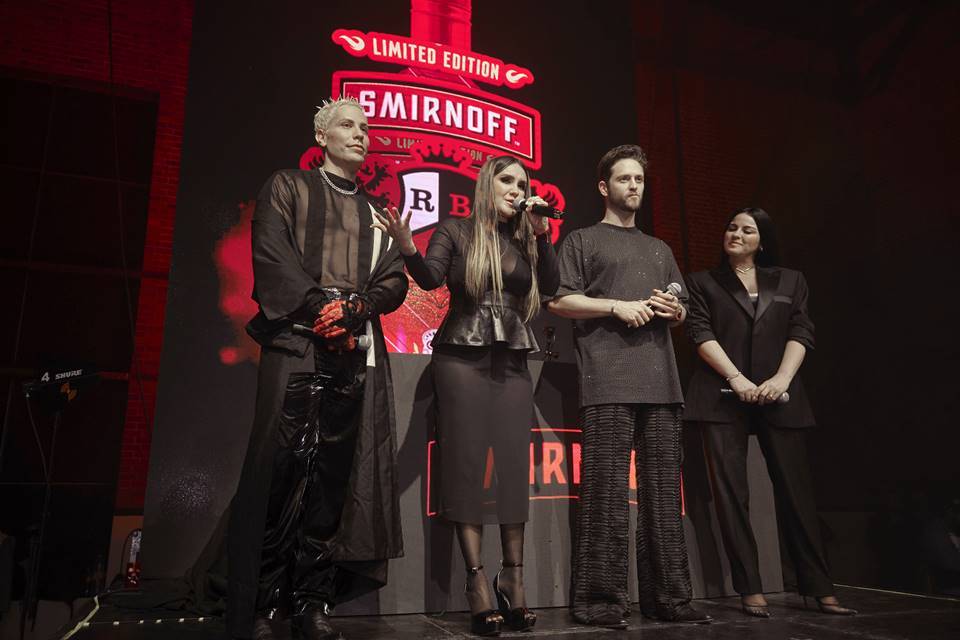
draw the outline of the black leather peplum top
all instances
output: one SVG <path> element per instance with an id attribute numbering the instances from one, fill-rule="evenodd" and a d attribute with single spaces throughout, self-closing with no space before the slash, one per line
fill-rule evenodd
<path id="1" fill-rule="evenodd" d="M 450 292 L 450 302 L 448 312 L 433 341 L 433 345 L 491 346 L 496 343 L 505 343 L 509 349 L 537 350 L 538 346 L 533 331 L 524 320 L 525 297 L 531 284 L 532 271 L 518 242 L 512 238 L 511 223 L 498 223 L 501 248 L 501 269 L 503 281 L 502 308 L 494 304 L 492 291 L 487 291 L 479 301 L 471 299 L 466 290 L 466 262 L 471 234 L 471 223 L 465 218 L 447 220 L 440 224 L 431 238 L 425 257 L 418 253 L 404 258 L 409 273 L 423 290 L 432 290 L 446 283 Z M 546 233 L 537 237 L 538 262 L 536 274 L 541 295 L 551 297 L 559 287 L 559 272 L 556 253 Z"/>

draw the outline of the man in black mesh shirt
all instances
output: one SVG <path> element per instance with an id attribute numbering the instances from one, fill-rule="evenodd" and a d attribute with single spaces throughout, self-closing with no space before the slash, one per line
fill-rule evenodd
<path id="1" fill-rule="evenodd" d="M 680 509 L 680 440 L 682 396 L 669 328 L 684 321 L 686 293 L 672 250 L 662 241 L 639 231 L 634 220 L 642 200 L 647 159 L 640 146 L 622 145 L 607 152 L 598 164 L 599 190 L 605 201 L 605 216 L 597 225 L 573 231 L 565 240 L 559 254 L 561 282 L 557 295 L 549 304 L 550 311 L 575 321 L 574 334 L 580 380 L 581 426 L 583 430 L 581 484 L 573 574 L 573 618 L 582 623 L 612 628 L 626 628 L 629 599 L 627 579 L 630 451 L 635 448 L 638 477 L 637 559 L 641 613 L 665 621 L 709 622 L 711 618 L 689 605 L 692 593 Z M 666 290 L 671 282 L 680 285 L 679 298 Z"/>
<path id="2" fill-rule="evenodd" d="M 232 502 L 226 542 L 228 559 L 227 630 L 234 638 L 290 638 L 291 621 L 305 640 L 325 640 L 340 637 L 329 622 L 330 607 L 385 585 L 387 559 L 402 555 L 390 370 L 379 316 L 400 307 L 409 286 L 397 247 L 372 225 L 372 207 L 354 179 L 366 156 L 369 142 L 366 117 L 356 100 L 337 99 L 321 107 L 314 120 L 317 141 L 324 150 L 323 165 L 316 170 L 279 170 L 267 181 L 258 198 L 252 226 L 254 296 L 260 308 L 246 330 L 262 346 L 254 424 L 237 492 Z"/>

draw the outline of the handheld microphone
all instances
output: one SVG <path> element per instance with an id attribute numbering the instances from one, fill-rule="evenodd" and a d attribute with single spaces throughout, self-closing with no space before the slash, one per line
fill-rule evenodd
<path id="1" fill-rule="evenodd" d="M 784 404 L 789 402 L 790 398 L 789 393 L 785 391 L 781 395 L 775 402 L 778 404 Z M 737 393 L 733 390 L 728 388 L 721 388 L 720 391 L 722 395 L 734 395 Z"/>
<path id="2" fill-rule="evenodd" d="M 532 213 L 553 219 L 559 220 L 563 218 L 564 212 L 548 205 L 534 204 L 532 207 Z M 522 213 L 526 210 L 527 204 L 527 198 L 521 198 L 514 201 L 513 206 L 517 213 Z"/>
<path id="3" fill-rule="evenodd" d="M 677 298 L 682 291 L 681 285 L 675 282 L 672 282 L 667 285 L 663 291 L 672 295 Z M 647 301 L 646 303 L 647 307 L 653 310 L 653 307 Z"/>
<path id="4" fill-rule="evenodd" d="M 357 345 L 357 349 L 363 351 L 369 350 L 374 345 L 371 337 L 366 334 L 361 334 L 356 337 Z M 296 333 L 310 337 L 315 337 L 316 335 L 310 327 L 300 324 L 292 324 L 292 330 Z"/>

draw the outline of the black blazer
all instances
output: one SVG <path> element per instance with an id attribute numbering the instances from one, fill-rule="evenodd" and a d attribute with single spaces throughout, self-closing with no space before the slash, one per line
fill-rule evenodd
<path id="1" fill-rule="evenodd" d="M 725 265 L 709 271 L 695 273 L 686 278 L 689 294 L 689 313 L 685 324 L 687 335 L 696 346 L 710 340 L 716 340 L 743 375 L 758 384 L 773 376 L 779 367 L 788 340 L 798 341 L 811 351 L 814 347 L 814 326 L 807 312 L 808 287 L 801 272 L 783 268 L 757 268 L 759 299 L 755 309 L 744 286 L 731 268 Z M 690 421 L 733 422 L 745 407 L 734 395 L 721 394 L 720 390 L 729 386 L 724 378 L 698 356 L 694 373 L 685 396 L 684 419 Z M 815 422 L 803 384 L 798 373 L 789 385 L 790 402 L 783 404 L 774 404 L 758 407 L 770 424 L 778 427 L 797 428 L 813 426 Z"/>

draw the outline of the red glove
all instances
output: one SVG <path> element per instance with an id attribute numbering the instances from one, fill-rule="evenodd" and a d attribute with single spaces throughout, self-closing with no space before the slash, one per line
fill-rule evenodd
<path id="1" fill-rule="evenodd" d="M 346 334 L 348 329 L 344 326 L 361 325 L 365 314 L 366 305 L 363 299 L 358 296 L 353 296 L 347 300 L 337 300 L 329 302 L 321 308 L 313 328 L 314 333 L 326 339 L 334 338 Z"/>
<path id="2" fill-rule="evenodd" d="M 328 303 L 321 308 L 315 321 L 313 329 L 314 333 L 326 339 L 329 339 L 341 336 L 346 333 L 346 329 L 335 324 L 344 318 L 344 302 L 341 300 L 335 300 Z"/>

